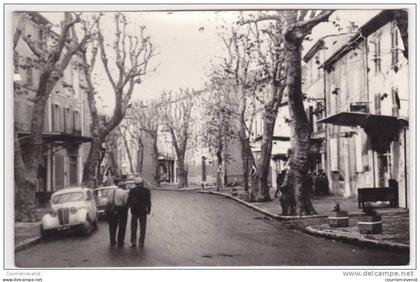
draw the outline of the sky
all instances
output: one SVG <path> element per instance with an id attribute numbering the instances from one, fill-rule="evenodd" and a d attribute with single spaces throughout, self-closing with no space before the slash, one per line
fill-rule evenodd
<path id="1" fill-rule="evenodd" d="M 132 100 L 143 100 L 158 97 L 162 91 L 173 90 L 186 87 L 198 89 L 203 88 L 207 80 L 206 74 L 210 72 L 212 60 L 216 62 L 224 55 L 223 43 L 219 35 L 221 25 L 226 26 L 237 20 L 238 13 L 225 11 L 218 12 L 210 11 L 179 12 L 174 11 L 170 12 L 125 12 L 129 21 L 129 25 L 135 27 L 130 31 L 135 32 L 138 25 L 146 26 L 145 33 L 150 36 L 153 44 L 159 54 L 152 59 L 151 66 L 157 66 L 157 70 L 144 76 L 141 84 L 135 87 Z M 322 23 L 314 28 L 311 36 L 313 40 L 304 42 L 304 52 L 310 48 L 320 37 L 338 32 L 331 22 L 339 17 L 341 26 L 345 27 L 349 21 L 353 21 L 359 26 L 380 11 L 376 10 L 338 10 L 330 16 L 330 23 Z M 99 98 L 98 105 L 106 112 L 112 111 L 113 100 L 113 93 L 110 86 L 106 81 L 102 67 L 98 65 L 97 72 L 101 82 L 98 86 Z M 111 17 L 105 16 L 103 23 L 104 36 L 112 36 L 113 23 Z M 57 23 L 62 17 L 62 13 L 43 13 L 52 23 Z"/>

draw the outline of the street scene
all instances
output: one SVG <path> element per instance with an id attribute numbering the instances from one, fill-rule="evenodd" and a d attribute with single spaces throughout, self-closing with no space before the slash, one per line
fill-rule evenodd
<path id="1" fill-rule="evenodd" d="M 313 265 L 319 266 L 334 265 L 399 265 L 408 263 L 406 254 L 377 249 L 371 249 L 314 237 L 290 228 L 286 224 L 273 220 L 264 219 L 259 213 L 220 197 L 198 193 L 167 191 L 155 191 L 152 197 L 157 210 L 152 212 L 149 218 L 145 245 L 143 249 L 126 247 L 122 248 L 109 248 L 106 243 L 108 242 L 108 227 L 106 222 L 101 222 L 98 231 L 88 237 L 67 235 L 49 240 L 20 252 L 16 253 L 16 265 L 20 267 L 94 267 L 102 267 L 193 266 L 258 266 Z"/>
<path id="2" fill-rule="evenodd" d="M 143 10 L 140 5 L 138 10 L 116 11 L 13 11 L 11 17 L 13 57 L 14 191 L 14 230 L 14 260 L 16 268 L 129 267 L 163 267 L 406 266 L 410 264 L 410 236 L 414 189 L 409 173 L 413 145 L 409 143 L 410 100 L 408 30 L 409 15 L 406 9 L 334 10 L 320 6 L 315 9 L 271 9 Z"/>

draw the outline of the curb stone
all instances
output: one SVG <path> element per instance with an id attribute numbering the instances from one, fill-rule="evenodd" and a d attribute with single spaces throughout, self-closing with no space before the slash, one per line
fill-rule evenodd
<path id="1" fill-rule="evenodd" d="M 263 209 L 257 207 L 245 201 L 235 197 L 225 194 L 219 192 L 209 191 L 197 191 L 200 193 L 204 193 L 217 195 L 225 197 L 236 201 L 248 207 L 266 215 L 266 216 L 280 220 L 295 220 L 304 219 L 315 218 L 328 217 L 325 215 L 318 215 L 298 216 L 286 216 L 282 215 L 274 214 Z"/>
<path id="2" fill-rule="evenodd" d="M 40 242 L 41 242 L 41 237 L 39 236 L 35 237 L 34 237 L 27 239 L 26 239 L 21 242 L 17 244 L 16 244 L 15 248 L 15 252 L 18 252 L 26 249 Z"/>
<path id="3" fill-rule="evenodd" d="M 373 247 L 385 248 L 395 250 L 393 251 L 405 252 L 403 253 L 409 252 L 410 246 L 405 244 L 386 241 L 381 241 L 372 239 L 364 238 L 360 238 L 353 236 L 341 234 L 334 233 L 334 232 L 319 230 L 311 226 L 308 226 L 304 229 L 306 233 L 311 235 L 320 236 L 325 238 L 338 240 L 351 243 L 355 243 L 359 245 L 367 245 Z"/>
<path id="4" fill-rule="evenodd" d="M 398 243 L 391 242 L 387 241 L 382 241 L 364 238 L 359 238 L 352 236 L 347 236 L 331 232 L 318 230 L 311 226 L 307 226 L 303 230 L 308 234 L 325 238 L 338 240 L 346 242 L 353 243 L 360 245 L 367 245 L 373 247 L 387 248 L 392 250 L 407 253 L 410 249 L 409 245 Z M 302 216 L 287 216 L 277 215 L 256 207 L 249 203 L 240 199 L 233 197 L 229 195 L 218 192 L 210 191 L 197 191 L 200 193 L 212 194 L 226 197 L 227 198 L 232 199 L 268 216 L 280 220 L 294 220 L 303 219 L 314 218 L 329 217 L 326 215 Z M 353 215 L 359 215 L 358 213 Z"/>

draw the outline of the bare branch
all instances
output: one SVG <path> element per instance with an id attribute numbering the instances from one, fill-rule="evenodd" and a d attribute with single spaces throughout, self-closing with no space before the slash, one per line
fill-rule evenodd
<path id="1" fill-rule="evenodd" d="M 322 10 L 316 17 L 314 13 L 310 13 L 312 17 L 306 21 L 297 22 L 296 27 L 299 27 L 307 29 L 311 29 L 318 24 L 324 21 L 327 21 L 329 17 L 335 10 Z"/>
<path id="2" fill-rule="evenodd" d="M 104 39 L 100 31 L 99 32 L 99 36 L 98 41 L 101 55 L 101 59 L 105 69 L 105 71 L 110 82 L 115 92 L 117 90 L 115 81 L 114 80 L 110 71 L 108 64 L 108 60 L 105 49 L 104 43 Z"/>
<path id="3" fill-rule="evenodd" d="M 303 21 L 307 15 L 309 11 L 310 10 L 306 10 L 306 9 L 304 10 L 300 10 L 299 13 L 297 21 Z"/>
<path id="4" fill-rule="evenodd" d="M 43 50 L 40 48 L 38 46 L 36 42 L 32 40 L 30 35 L 23 35 L 22 38 L 33 53 L 36 56 L 43 62 L 46 62 L 47 60 L 48 53 Z"/>

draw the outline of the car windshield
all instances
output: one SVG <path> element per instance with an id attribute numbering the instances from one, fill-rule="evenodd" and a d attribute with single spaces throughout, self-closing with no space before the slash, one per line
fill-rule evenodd
<path id="1" fill-rule="evenodd" d="M 109 189 L 103 189 L 97 190 L 95 191 L 95 195 L 99 198 L 101 198 L 108 197 L 109 193 L 114 189 L 111 188 Z"/>
<path id="2" fill-rule="evenodd" d="M 53 204 L 57 204 L 71 202 L 75 202 L 80 201 L 84 199 L 84 195 L 83 192 L 72 192 L 70 193 L 60 194 L 55 196 L 52 198 L 52 202 Z"/>

